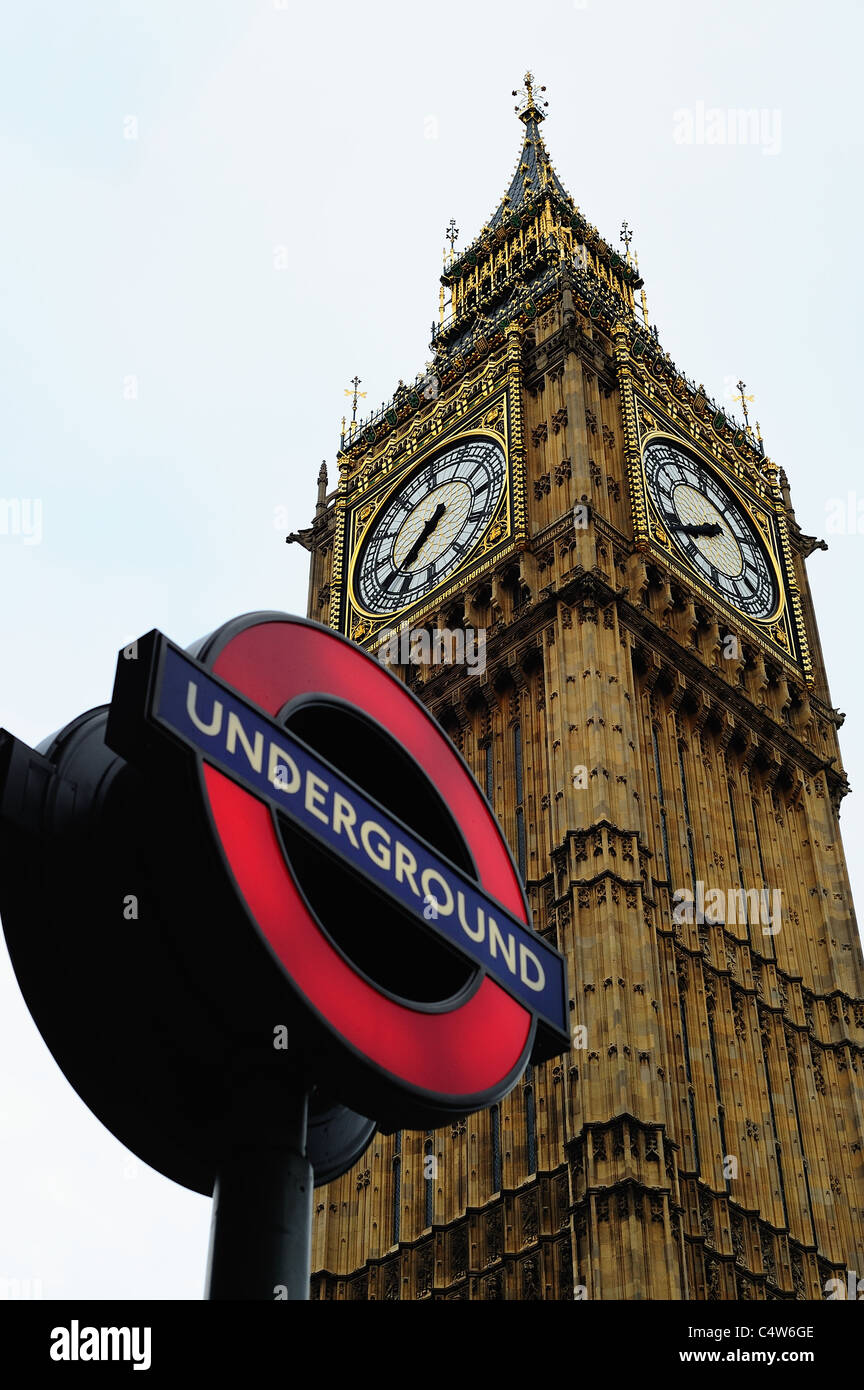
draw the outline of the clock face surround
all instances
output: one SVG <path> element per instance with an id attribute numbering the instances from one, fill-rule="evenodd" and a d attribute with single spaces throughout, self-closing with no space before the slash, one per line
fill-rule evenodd
<path id="1" fill-rule="evenodd" d="M 713 471 L 668 439 L 649 440 L 643 452 L 643 463 L 649 495 L 660 520 L 677 551 L 708 585 L 728 604 L 755 621 L 767 621 L 777 613 L 779 589 L 774 567 L 764 542 L 741 502 Z"/>
<path id="2" fill-rule="evenodd" d="M 352 568 L 356 601 L 365 611 L 377 615 L 394 615 L 429 595 L 462 566 L 481 539 L 492 520 L 505 487 L 506 463 L 503 445 L 486 437 L 463 438 L 437 454 L 395 489 L 373 521 Z"/>

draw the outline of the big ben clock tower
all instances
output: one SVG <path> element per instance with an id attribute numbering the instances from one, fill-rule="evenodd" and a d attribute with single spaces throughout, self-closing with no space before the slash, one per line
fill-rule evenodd
<path id="1" fill-rule="evenodd" d="M 837 820 L 846 785 L 804 563 L 817 543 L 797 527 L 786 478 L 746 422 L 742 427 L 675 366 L 647 321 L 637 264 L 605 242 L 574 203 L 552 166 L 541 133 L 545 103 L 528 73 L 517 110 L 524 129 L 520 157 L 505 197 L 478 237 L 447 265 L 432 364 L 378 413 L 343 434 L 335 492 L 321 473 L 315 521 L 299 536 L 312 553 L 309 612 L 380 655 L 395 633 L 483 633 L 484 662 L 434 660 L 429 643 L 397 648 L 397 670 L 437 717 L 476 774 L 510 842 L 532 907 L 534 928 L 567 955 L 573 1049 L 527 1072 L 504 1103 L 433 1132 L 378 1133 L 356 1168 L 316 1194 L 314 1299 L 819 1299 L 864 1264 L 864 969 Z"/>

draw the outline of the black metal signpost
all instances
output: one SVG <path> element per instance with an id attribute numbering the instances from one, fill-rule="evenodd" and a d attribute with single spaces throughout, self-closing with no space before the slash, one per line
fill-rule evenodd
<path id="1" fill-rule="evenodd" d="M 36 751 L 0 732 L 0 907 L 13 964 L 29 1007 L 58 1063 L 94 1113 L 143 1161 L 214 1200 L 206 1295 L 212 1299 L 300 1299 L 308 1297 L 312 1191 L 355 1163 L 376 1129 L 439 1124 L 497 1101 L 511 1089 L 529 1060 L 540 1061 L 569 1047 L 564 958 L 531 930 L 524 890 L 492 813 L 458 753 L 418 701 L 376 661 L 328 629 L 281 614 L 256 614 L 229 623 L 187 653 L 153 632 L 120 654 L 112 704 L 83 715 Z M 52 887 L 63 881 L 68 906 L 60 926 L 53 911 Z"/>

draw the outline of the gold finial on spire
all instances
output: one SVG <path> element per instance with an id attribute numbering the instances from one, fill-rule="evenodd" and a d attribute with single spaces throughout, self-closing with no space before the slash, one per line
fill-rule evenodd
<path id="1" fill-rule="evenodd" d="M 543 108 L 548 107 L 548 101 L 544 100 L 537 101 L 538 94 L 546 93 L 546 86 L 537 87 L 535 75 L 529 70 L 524 75 L 523 90 L 513 89 L 512 95 L 519 98 L 519 103 L 513 108 L 521 119 L 526 122 L 532 117 L 537 120 L 545 119 L 545 114 Z"/>
<path id="2" fill-rule="evenodd" d="M 361 383 L 359 376 L 355 374 L 355 376 L 350 383 L 350 387 L 344 391 L 345 396 L 353 396 L 352 405 L 352 426 L 356 421 L 356 412 L 358 399 L 365 399 L 367 392 L 360 392 L 358 388 Z M 353 387 L 353 394 L 350 388 Z"/>
<path id="3" fill-rule="evenodd" d="M 640 292 L 643 321 L 646 327 L 649 325 L 647 302 L 644 286 L 644 283 L 640 288 Z M 638 252 L 634 252 L 634 261 L 637 278 L 641 278 L 639 274 L 639 269 Z"/>
<path id="4" fill-rule="evenodd" d="M 736 384 L 738 390 L 738 394 L 731 397 L 734 402 L 741 405 L 743 410 L 745 426 L 745 430 L 748 435 L 751 433 L 747 405 L 754 402 L 756 396 L 745 394 L 746 390 L 746 384 L 740 379 Z"/>
<path id="5" fill-rule="evenodd" d="M 625 219 L 622 224 L 619 236 L 621 241 L 625 245 L 627 265 L 631 265 L 630 244 L 633 238 L 633 233 Z"/>
<path id="6" fill-rule="evenodd" d="M 451 217 L 450 222 L 445 231 L 445 239 L 450 242 L 450 264 L 452 265 L 455 254 L 455 244 L 459 236 L 459 230 L 456 226 L 455 219 Z"/>

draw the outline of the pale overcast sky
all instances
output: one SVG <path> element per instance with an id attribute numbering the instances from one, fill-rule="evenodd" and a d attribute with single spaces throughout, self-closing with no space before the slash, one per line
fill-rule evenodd
<path id="1" fill-rule="evenodd" d="M 790 0 L 459 0 L 430 4 L 205 0 L 35 0 L 6 7 L 0 56 L 2 469 L 0 495 L 41 503 L 41 534 L 0 535 L 0 724 L 32 743 L 109 697 L 117 648 L 155 625 L 184 645 L 235 614 L 264 607 L 305 613 L 308 556 L 283 536 L 311 519 L 320 460 L 334 464 L 346 384 L 358 372 L 374 406 L 424 365 L 437 301 L 444 228 L 452 215 L 468 242 L 495 208 L 512 174 L 522 135 L 510 94 L 529 65 L 548 88 L 547 144 L 563 184 L 610 242 L 628 219 L 661 340 L 676 362 L 719 399 L 743 376 L 771 458 L 786 468 L 802 529 L 825 536 L 833 499 L 864 501 L 860 454 L 861 336 L 861 5 Z M 210 1203 L 142 1167 L 106 1132 L 71 1091 L 31 1022 L 0 946 L 0 1285 L 54 1297 L 200 1298 L 204 1275 Z M 835 703 L 849 715 L 840 739 L 855 794 L 843 805 L 843 834 L 861 899 L 864 745 L 860 647 L 863 517 L 808 562 Z M 759 138 L 749 145 L 709 143 L 716 108 L 760 112 Z"/>

